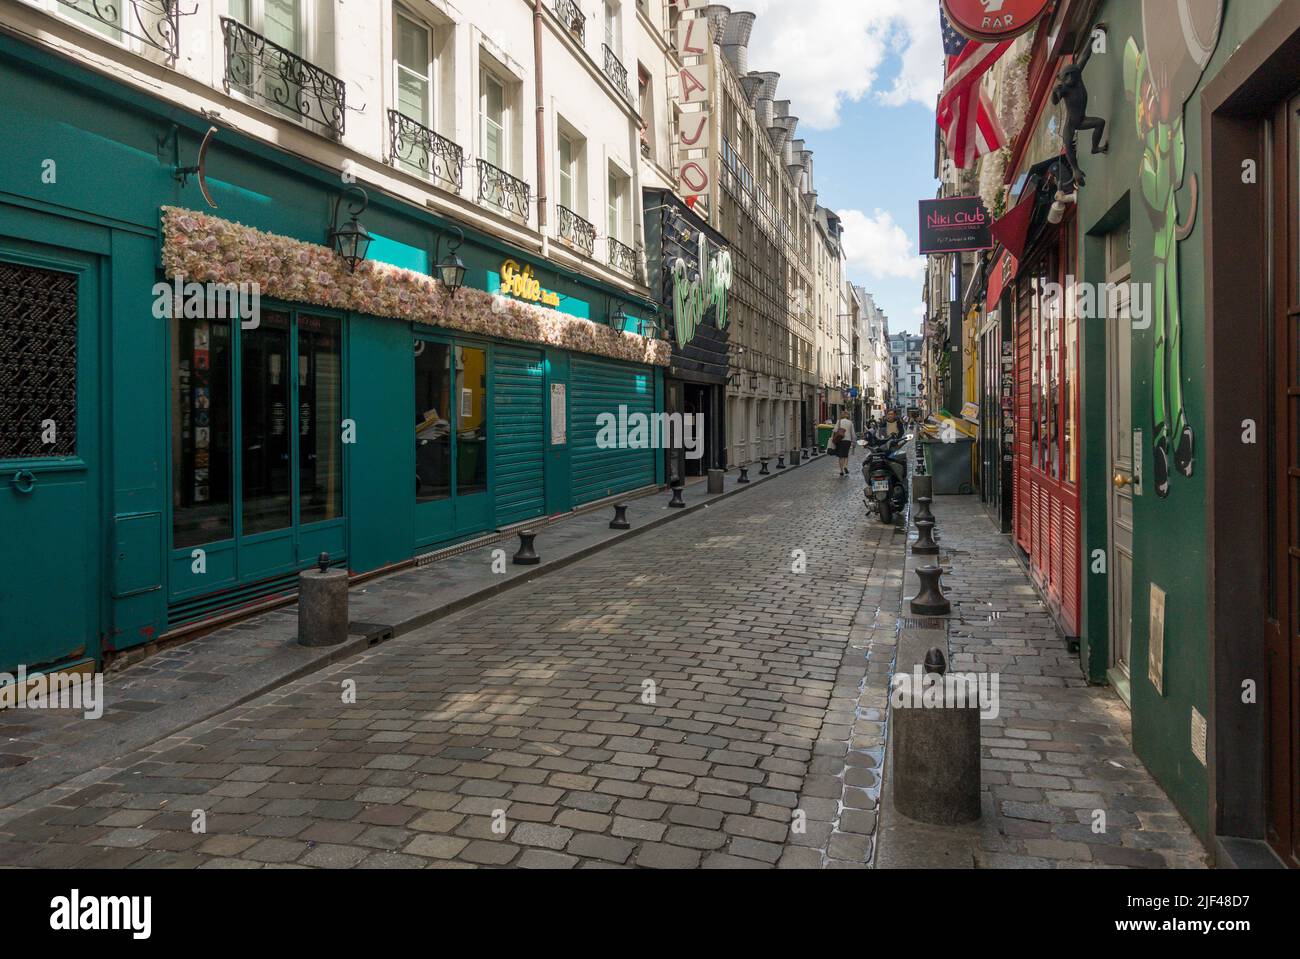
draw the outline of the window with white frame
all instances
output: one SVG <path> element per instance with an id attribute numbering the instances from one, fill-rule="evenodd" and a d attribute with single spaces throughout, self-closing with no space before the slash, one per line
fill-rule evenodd
<path id="1" fill-rule="evenodd" d="M 311 3 L 306 0 L 228 0 L 229 15 L 274 43 L 300 56 L 309 57 L 310 53 L 307 49 L 308 25 Z"/>
<path id="2" fill-rule="evenodd" d="M 509 158 L 509 136 L 510 116 L 506 84 L 492 71 L 485 66 L 481 71 L 480 86 L 481 155 L 484 160 L 501 170 L 508 172 Z"/>
<path id="3" fill-rule="evenodd" d="M 615 55 L 621 58 L 621 4 L 616 0 L 604 0 L 604 15 L 605 43 Z"/>
<path id="4" fill-rule="evenodd" d="M 70 3 L 59 0 L 28 0 L 33 4 L 60 16 L 143 55 L 173 61 L 178 55 L 178 19 L 181 12 L 165 0 L 116 0 L 109 2 L 86 0 L 74 0 Z"/>
<path id="5" fill-rule="evenodd" d="M 608 213 L 607 236 L 619 241 L 623 236 L 623 220 L 625 208 L 625 179 L 615 168 L 609 170 L 607 195 Z"/>
<path id="6" fill-rule="evenodd" d="M 430 129 L 435 127 L 435 77 L 432 32 L 427 26 L 399 6 L 394 8 L 394 66 L 395 108 L 404 115 Z"/>
<path id="7" fill-rule="evenodd" d="M 577 150 L 573 138 L 564 132 L 560 132 L 557 138 L 558 150 L 557 163 L 560 192 L 559 203 L 564 207 L 576 213 L 575 196 Z"/>

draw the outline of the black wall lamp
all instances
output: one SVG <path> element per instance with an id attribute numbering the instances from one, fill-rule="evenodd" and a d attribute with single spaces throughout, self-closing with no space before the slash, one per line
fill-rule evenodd
<path id="1" fill-rule="evenodd" d="M 350 272 L 355 272 L 359 263 L 365 260 L 372 238 L 357 218 L 368 208 L 368 195 L 360 186 L 353 186 L 335 199 L 332 221 L 329 237 L 330 245 L 335 251 L 348 265 Z M 338 224 L 339 212 L 344 198 L 355 194 L 359 196 L 359 206 L 349 205 L 350 220 L 340 228 Z"/>
<path id="2" fill-rule="evenodd" d="M 446 234 L 440 234 L 435 244 L 435 258 L 439 281 L 453 298 L 463 285 L 467 269 L 457 252 L 465 240 L 463 231 L 458 226 L 449 226 Z M 451 238 L 451 245 L 447 257 L 440 257 L 442 239 L 448 234 Z"/>

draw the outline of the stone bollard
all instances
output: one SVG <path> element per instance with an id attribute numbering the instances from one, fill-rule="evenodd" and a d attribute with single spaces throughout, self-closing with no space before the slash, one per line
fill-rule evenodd
<path id="1" fill-rule="evenodd" d="M 936 565 L 917 568 L 916 572 L 921 582 L 921 591 L 910 600 L 910 608 L 913 615 L 930 616 L 945 616 L 951 614 L 951 604 L 942 592 L 941 583 L 942 569 Z"/>
<path id="2" fill-rule="evenodd" d="M 979 691 L 969 682 L 947 679 L 943 653 L 937 648 L 926 654 L 924 670 L 918 664 L 910 674 L 895 677 L 890 718 L 892 734 L 893 798 L 898 811 L 913 820 L 936 825 L 957 825 L 977 821 L 981 814 L 980 798 L 981 784 L 980 713 Z"/>
<path id="3" fill-rule="evenodd" d="M 348 575 L 345 569 L 329 569 L 329 554 L 321 553 L 317 568 L 299 573 L 298 644 L 307 647 L 325 647 L 339 645 L 346 641 L 349 623 L 348 608 Z"/>
<path id="4" fill-rule="evenodd" d="M 761 466 L 759 474 L 760 476 L 765 475 L 771 475 L 768 465 L 769 461 L 769 457 L 761 457 L 760 460 Z"/>
<path id="5" fill-rule="evenodd" d="M 791 465 L 796 467 L 801 465 L 801 451 L 796 449 L 790 451 L 790 457 Z"/>
<path id="6" fill-rule="evenodd" d="M 631 528 L 630 523 L 627 518 L 628 505 L 621 503 L 614 505 L 615 515 L 608 527 L 613 530 L 627 530 Z"/>
<path id="7" fill-rule="evenodd" d="M 707 490 L 708 494 L 720 494 L 724 492 L 725 471 L 718 469 L 709 469 L 707 475 Z"/>
<path id="8" fill-rule="evenodd" d="M 743 466 L 739 468 L 740 475 L 736 483 L 741 484 L 749 484 L 751 481 L 748 475 L 748 466 Z"/>
<path id="9" fill-rule="evenodd" d="M 520 548 L 513 558 L 514 565 L 536 565 L 540 563 L 540 556 L 536 553 L 534 543 L 538 532 L 531 530 L 523 530 L 518 533 L 520 541 Z"/>
<path id="10" fill-rule="evenodd" d="M 936 523 L 931 519 L 916 518 L 915 523 L 918 533 L 918 537 L 911 549 L 912 556 L 937 556 L 941 550 L 931 535 Z"/>
<path id="11" fill-rule="evenodd" d="M 786 469 L 785 458 L 785 454 L 781 452 L 778 456 L 776 467 L 778 470 L 782 470 Z"/>
<path id="12" fill-rule="evenodd" d="M 681 485 L 674 485 L 672 488 L 672 497 L 668 506 L 674 508 L 684 508 L 686 505 L 683 498 L 683 493 L 684 487 Z"/>
<path id="13" fill-rule="evenodd" d="M 927 520 L 933 523 L 935 518 L 931 510 L 932 498 L 928 496 L 922 496 L 915 499 L 919 507 L 914 518 L 918 521 Z"/>

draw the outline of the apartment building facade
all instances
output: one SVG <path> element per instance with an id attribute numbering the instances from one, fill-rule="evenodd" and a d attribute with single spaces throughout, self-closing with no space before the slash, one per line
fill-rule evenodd
<path id="1" fill-rule="evenodd" d="M 660 411 L 671 346 L 655 335 L 659 304 L 647 285 L 642 250 L 640 118 L 635 87 L 636 5 L 489 0 L 344 3 L 339 0 L 124 0 L 112 6 L 79 0 L 0 0 L 0 287 L 0 331 L 21 362 L 16 389 L 5 393 L 0 481 L 18 491 L 0 506 L 0 525 L 18 537 L 63 544 L 34 554 L 0 604 L 11 637 L 0 648 L 0 668 L 56 666 L 93 659 L 291 597 L 298 572 L 322 555 L 359 576 L 402 565 L 446 546 L 664 480 L 658 452 L 600 443 L 598 413 Z"/>

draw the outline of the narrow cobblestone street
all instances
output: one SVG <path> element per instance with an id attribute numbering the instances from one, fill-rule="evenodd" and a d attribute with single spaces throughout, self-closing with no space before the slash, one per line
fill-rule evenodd
<path id="1" fill-rule="evenodd" d="M 3 828 L 0 863 L 39 866 L 573 866 L 695 867 L 863 865 L 871 858 L 883 715 L 857 709 L 866 663 L 854 634 L 897 613 L 902 538 L 864 516 L 857 476 L 839 479 L 826 459 L 763 486 L 313 675 L 40 796 Z M 796 807 L 808 821 L 792 830 Z M 201 810 L 207 832 L 191 828 Z M 356 702 L 343 702 L 353 682 Z"/>

